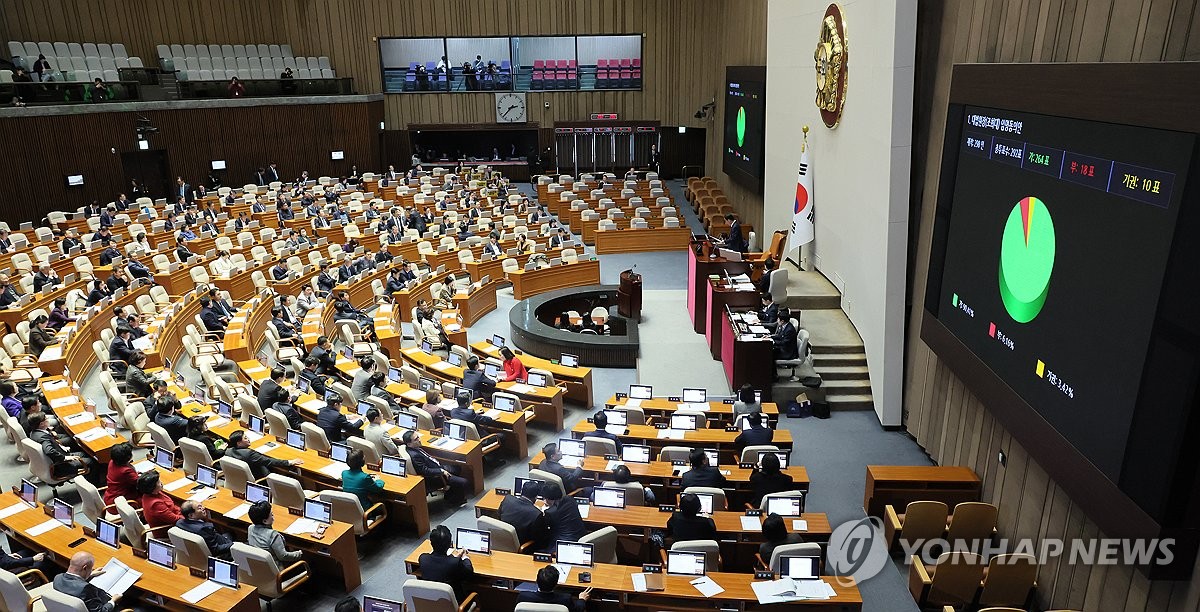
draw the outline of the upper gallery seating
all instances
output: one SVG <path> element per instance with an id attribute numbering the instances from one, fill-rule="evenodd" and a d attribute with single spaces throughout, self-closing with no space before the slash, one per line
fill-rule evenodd
<path id="1" fill-rule="evenodd" d="M 313 57 L 295 57 L 289 44 L 237 44 L 159 44 L 156 48 L 160 66 L 166 71 L 178 71 L 178 80 L 226 80 L 236 77 L 242 80 L 265 79 L 277 79 L 286 68 L 291 68 L 296 79 L 332 79 L 337 77 L 327 56 Z"/>
<path id="2" fill-rule="evenodd" d="M 31 72 L 39 55 L 44 55 L 52 68 L 46 80 L 85 82 L 99 78 L 113 82 L 121 80 L 118 71 L 123 68 L 142 68 L 143 63 L 140 57 L 130 57 L 122 43 L 102 43 L 9 41 L 8 46 L 10 57 L 15 65 Z M 13 73 L 0 70 L 0 82 L 11 82 Z"/>

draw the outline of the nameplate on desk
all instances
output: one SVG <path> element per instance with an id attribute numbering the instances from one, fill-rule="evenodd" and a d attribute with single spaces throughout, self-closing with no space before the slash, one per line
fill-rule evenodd
<path id="1" fill-rule="evenodd" d="M 587 417 L 586 420 L 586 422 L 590 424 L 594 422 L 594 418 L 592 417 Z"/>
<path id="2" fill-rule="evenodd" d="M 303 511 L 304 510 L 290 507 L 288 509 L 288 513 L 292 515 L 301 516 L 303 516 Z"/>
<path id="3" fill-rule="evenodd" d="M 747 509 L 744 516 L 762 516 L 763 512 L 761 509 Z"/>
<path id="4" fill-rule="evenodd" d="M 756 570 L 754 573 L 754 580 L 774 580 L 775 576 L 774 572 L 770 571 Z"/>
<path id="5" fill-rule="evenodd" d="M 733 405 L 736 401 L 732 399 L 724 399 L 726 400 L 722 400 L 722 403 L 726 405 Z"/>
<path id="6" fill-rule="evenodd" d="M 687 462 L 683 460 L 672 460 L 671 463 L 672 466 L 686 466 Z"/>
<path id="7" fill-rule="evenodd" d="M 590 504 L 590 500 L 585 497 L 576 497 L 575 500 L 579 505 L 583 506 L 587 506 Z"/>
<path id="8" fill-rule="evenodd" d="M 615 461 L 619 460 L 619 459 L 618 455 L 612 454 L 604 454 L 604 459 L 608 461 Z"/>
<path id="9" fill-rule="evenodd" d="M 675 512 L 675 506 L 670 504 L 659 504 L 659 512 Z"/>
<path id="10" fill-rule="evenodd" d="M 669 428 L 669 424 L 667 423 L 655 423 L 655 428 L 660 430 L 664 430 Z"/>
<path id="11" fill-rule="evenodd" d="M 193 576 L 197 577 L 206 578 L 207 576 L 207 568 L 197 568 L 189 566 L 189 573 Z"/>
<path id="12" fill-rule="evenodd" d="M 614 395 L 617 400 L 625 399 L 629 396 L 625 393 L 621 393 L 619 392 Z"/>
<path id="13" fill-rule="evenodd" d="M 755 469 L 757 464 L 750 462 L 743 462 L 739 464 L 739 468 L 744 469 Z"/>
<path id="14" fill-rule="evenodd" d="M 507 496 L 511 495 L 511 490 L 504 488 L 496 488 L 495 491 L 496 494 L 502 496 Z"/>
<path id="15" fill-rule="evenodd" d="M 675 402 L 677 403 L 682 401 L 680 396 L 668 396 L 668 398 L 667 398 L 669 402 Z"/>
<path id="16" fill-rule="evenodd" d="M 148 555 L 148 551 L 143 549 L 142 551 L 135 547 L 131 547 L 131 550 L 134 557 L 139 558 L 146 559 Z"/>
<path id="17" fill-rule="evenodd" d="M 663 570 L 661 564 L 642 564 L 642 570 L 644 573 L 661 574 Z"/>
<path id="18" fill-rule="evenodd" d="M 234 490 L 230 490 L 232 495 L 235 499 L 245 499 L 245 493 Z"/>
<path id="19" fill-rule="evenodd" d="M 734 425 L 728 425 L 730 426 L 725 426 L 724 430 L 727 432 L 735 432 L 740 431 L 738 427 Z"/>
<path id="20" fill-rule="evenodd" d="M 548 563 L 552 562 L 552 555 L 549 553 L 534 553 L 533 558 L 535 562 Z"/>

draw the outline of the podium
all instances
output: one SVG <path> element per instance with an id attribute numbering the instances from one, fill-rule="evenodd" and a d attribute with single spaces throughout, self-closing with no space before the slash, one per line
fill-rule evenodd
<path id="1" fill-rule="evenodd" d="M 634 273 L 631 269 L 620 273 L 620 284 L 618 290 L 618 314 L 623 317 L 639 321 L 642 304 L 642 278 L 640 274 Z"/>

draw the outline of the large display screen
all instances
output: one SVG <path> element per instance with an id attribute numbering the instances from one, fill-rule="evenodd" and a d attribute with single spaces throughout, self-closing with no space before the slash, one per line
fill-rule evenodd
<path id="1" fill-rule="evenodd" d="M 728 66 L 727 71 L 725 89 L 723 159 L 723 171 L 737 182 L 757 190 L 762 189 L 765 118 L 765 67 Z"/>
<path id="2" fill-rule="evenodd" d="M 927 295 L 927 308 L 964 345 L 1113 482 L 1119 482 L 1161 291 L 1194 144 L 1192 134 L 978 107 L 965 106 L 960 126 L 948 126 L 947 147 L 958 147 L 939 288 Z M 955 144 L 951 139 L 956 127 L 962 129 Z"/>

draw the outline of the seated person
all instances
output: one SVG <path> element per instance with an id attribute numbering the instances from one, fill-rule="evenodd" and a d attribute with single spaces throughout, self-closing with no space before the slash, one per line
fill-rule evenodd
<path id="1" fill-rule="evenodd" d="M 726 478 L 716 466 L 710 466 L 707 454 L 701 449 L 697 448 L 690 451 L 689 458 L 691 469 L 682 476 L 680 487 L 684 489 L 695 486 L 721 488 L 728 485 Z"/>
<path id="2" fill-rule="evenodd" d="M 464 372 L 463 387 L 471 391 L 474 397 L 487 398 L 491 398 L 496 390 L 496 381 L 487 376 L 478 357 L 471 355 L 467 359 Z"/>
<path id="3" fill-rule="evenodd" d="M 750 428 L 743 431 L 736 437 L 734 443 L 739 452 L 749 446 L 770 444 L 773 439 L 774 430 L 767 426 L 765 415 L 760 412 L 749 414 L 746 418 L 750 425 Z"/>
<path id="4" fill-rule="evenodd" d="M 763 497 L 769 494 L 792 490 L 796 487 L 793 478 L 788 474 L 782 471 L 778 457 L 771 452 L 762 456 L 761 461 L 761 467 L 752 473 L 749 481 L 753 490 L 752 505 L 757 506 L 761 503 Z"/>
<path id="5" fill-rule="evenodd" d="M 112 612 L 115 608 L 115 603 L 121 595 L 113 596 L 88 581 L 93 577 L 95 560 L 93 553 L 83 551 L 73 553 L 67 571 L 53 578 L 53 589 L 59 592 L 80 599 L 88 612 Z"/>
<path id="6" fill-rule="evenodd" d="M 474 570 L 467 550 L 454 551 L 452 533 L 446 525 L 439 525 L 430 532 L 431 552 L 422 553 L 418 560 L 421 579 L 447 584 L 453 588 L 456 596 L 460 601 L 466 596 L 468 583 L 474 578 Z"/>
<path id="7" fill-rule="evenodd" d="M 501 347 L 500 352 L 503 362 L 503 367 L 505 374 L 503 381 L 509 382 L 518 380 L 525 381 L 528 377 L 528 373 L 524 365 L 509 347 Z"/>
<path id="8" fill-rule="evenodd" d="M 184 502 L 181 508 L 182 518 L 175 523 L 177 527 L 195 534 L 203 538 L 212 556 L 228 560 L 231 559 L 230 549 L 234 541 L 231 536 L 217 531 L 214 524 L 209 520 L 209 512 L 202 502 L 189 500 Z"/>
<path id="9" fill-rule="evenodd" d="M 798 359 L 797 329 L 791 322 L 791 311 L 787 308 L 780 308 L 779 313 L 779 322 L 772 337 L 773 349 L 773 357 L 776 361 Z"/>
<path id="10" fill-rule="evenodd" d="M 398 455 L 399 452 L 395 442 L 389 432 L 389 426 L 383 417 L 383 415 L 379 410 L 372 408 L 367 411 L 365 418 L 368 424 L 364 432 L 364 437 L 378 448 L 383 454 L 392 455 Z"/>
<path id="11" fill-rule="evenodd" d="M 701 504 L 700 500 L 695 494 L 685 493 L 680 496 L 678 510 L 668 519 L 666 527 L 667 534 L 674 542 L 693 540 L 718 540 L 715 523 L 711 517 L 700 516 Z"/>
<path id="12" fill-rule="evenodd" d="M 252 524 L 248 527 L 247 543 L 252 546 L 269 551 L 276 562 L 281 567 L 286 567 L 302 559 L 302 551 L 287 551 L 284 536 L 272 527 L 274 520 L 271 503 L 264 501 L 259 501 L 250 506 L 247 514 Z"/>
<path id="13" fill-rule="evenodd" d="M 214 461 L 223 457 L 226 444 L 224 440 L 213 435 L 207 428 L 207 417 L 203 416 L 194 416 L 188 419 L 186 437 L 203 445 L 211 457 Z"/>
<path id="14" fill-rule="evenodd" d="M 779 322 L 779 306 L 773 302 L 771 294 L 767 292 L 763 292 L 760 297 L 762 306 L 758 312 L 757 315 L 761 324 L 769 329 L 775 329 Z"/>
<path id="15" fill-rule="evenodd" d="M 611 440 L 615 443 L 616 453 L 619 455 L 622 449 L 622 444 L 618 436 L 605 430 L 607 426 L 607 416 L 602 409 L 594 415 L 593 420 L 595 431 L 587 433 L 585 437 L 596 437 Z"/>
<path id="16" fill-rule="evenodd" d="M 633 478 L 630 469 L 625 465 L 618 465 L 612 471 L 611 482 L 618 484 L 641 484 Z M 645 506 L 654 506 L 656 503 L 656 497 L 653 491 L 650 487 L 642 486 L 645 504 Z"/>
<path id="17" fill-rule="evenodd" d="M 782 545 L 803 543 L 804 539 L 799 533 L 788 533 L 784 520 L 780 515 L 773 513 L 765 518 L 762 525 L 762 533 L 765 541 L 759 547 L 758 554 L 765 565 L 770 563 L 772 554 L 777 547 Z"/>
<path id="18" fill-rule="evenodd" d="M 561 489 L 555 483 L 544 483 L 541 488 L 542 496 L 546 501 L 547 506 L 544 512 L 550 533 L 547 552 L 552 552 L 557 541 L 577 542 L 588 532 L 578 509 L 579 505 L 573 497 L 565 497 Z"/>
<path id="19" fill-rule="evenodd" d="M 466 496 L 469 483 L 466 479 L 459 475 L 460 470 L 459 466 L 451 464 L 444 465 L 433 456 L 424 451 L 420 438 L 416 431 L 408 430 L 403 433 L 402 440 L 412 461 L 411 473 L 421 475 L 430 485 L 429 490 L 439 490 L 446 488 L 446 501 L 448 505 L 461 507 L 466 505 Z M 503 501 L 501 511 L 503 520 Z"/>
<path id="20" fill-rule="evenodd" d="M 358 498 L 363 509 L 370 509 L 378 496 L 378 492 L 383 489 L 385 483 L 382 478 L 377 478 L 364 472 L 363 468 L 366 464 L 364 452 L 358 449 L 351 449 L 347 456 L 346 464 L 348 468 L 341 473 L 342 491 L 353 494 Z"/>
<path id="21" fill-rule="evenodd" d="M 502 500 L 499 510 L 501 520 L 516 528 L 518 538 L 522 543 L 532 541 L 534 550 L 545 550 L 549 543 L 549 526 L 543 512 L 536 507 L 535 502 L 541 491 L 541 484 L 531 480 L 525 482 L 519 495 L 508 495 Z"/>
<path id="22" fill-rule="evenodd" d="M 563 482 L 563 487 L 568 491 L 573 491 L 584 473 L 581 467 L 576 467 L 572 471 L 561 464 L 562 455 L 555 443 L 548 443 L 543 448 L 543 459 L 539 465 L 538 469 L 554 474 L 560 478 Z"/>
<path id="23" fill-rule="evenodd" d="M 188 420 L 180 414 L 181 404 L 178 399 L 169 395 L 165 400 L 158 403 L 158 411 L 154 418 L 154 423 L 163 428 L 175 443 L 187 434 Z"/>
<path id="24" fill-rule="evenodd" d="M 756 395 L 753 386 L 749 384 L 745 384 L 738 390 L 737 399 L 733 405 L 733 411 L 734 415 L 747 415 L 761 412 L 762 408 L 759 402 L 756 401 Z"/>
<path id="25" fill-rule="evenodd" d="M 287 460 L 273 458 L 263 454 L 256 450 L 250 448 L 250 440 L 245 437 L 245 431 L 238 430 L 231 433 L 229 437 L 229 444 L 224 456 L 241 460 L 247 464 L 256 479 L 264 478 L 274 469 L 283 470 L 304 462 L 300 459 Z"/>
<path id="26" fill-rule="evenodd" d="M 163 489 L 159 474 L 155 469 L 138 475 L 137 490 L 141 495 L 140 504 L 148 527 L 153 528 L 164 526 L 174 526 L 184 517 L 180 509 L 173 500 Z"/>
<path id="27" fill-rule="evenodd" d="M 586 588 L 575 597 L 566 592 L 555 592 L 561 574 L 554 565 L 547 565 L 538 571 L 537 578 L 538 591 L 518 591 L 516 603 L 531 603 L 550 604 L 563 606 L 570 612 L 584 612 L 593 587 Z"/>
<path id="28" fill-rule="evenodd" d="M 342 400 L 341 395 L 332 396 L 326 400 L 326 405 L 320 409 L 317 416 L 316 423 L 325 433 L 330 442 L 341 442 L 350 435 L 361 435 L 361 430 L 364 424 L 361 418 L 351 422 L 341 411 Z"/>

